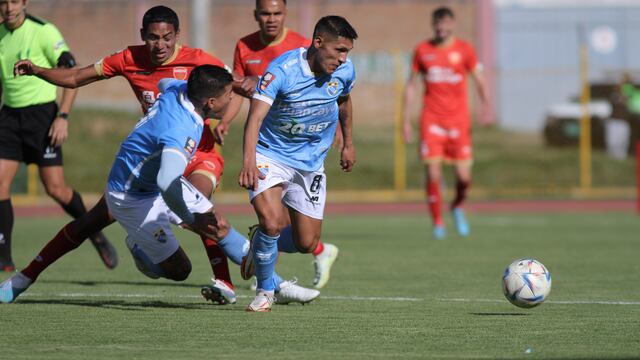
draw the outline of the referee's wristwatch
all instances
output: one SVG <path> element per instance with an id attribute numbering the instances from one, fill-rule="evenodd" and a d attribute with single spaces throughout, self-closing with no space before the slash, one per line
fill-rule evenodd
<path id="1" fill-rule="evenodd" d="M 63 118 L 63 119 L 68 120 L 69 118 L 69 113 L 63 112 L 59 112 L 58 115 L 58 117 Z"/>

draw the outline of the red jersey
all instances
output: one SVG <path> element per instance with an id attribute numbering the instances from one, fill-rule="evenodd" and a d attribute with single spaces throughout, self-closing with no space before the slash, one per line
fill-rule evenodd
<path id="1" fill-rule="evenodd" d="M 234 65 L 233 69 L 235 73 L 241 76 L 261 76 L 266 70 L 270 62 L 285 52 L 301 47 L 306 47 L 310 46 L 310 41 L 300 34 L 285 27 L 282 38 L 271 43 L 267 44 L 263 41 L 258 31 L 244 37 L 237 42 L 234 55 Z"/>
<path id="2" fill-rule="evenodd" d="M 417 46 L 414 53 L 412 65 L 412 71 L 422 73 L 425 82 L 424 105 L 424 112 L 427 117 L 443 125 L 462 125 L 461 121 L 469 124 L 466 75 L 477 67 L 478 63 L 475 52 L 472 46 L 466 42 L 455 38 L 450 46 L 443 47 L 437 47 L 429 41 L 424 41 Z"/>
<path id="3" fill-rule="evenodd" d="M 130 47 L 102 59 L 94 65 L 99 75 L 109 78 L 116 76 L 122 76 L 126 78 L 139 101 L 145 114 L 160 94 L 157 88 L 158 82 L 164 78 L 173 78 L 186 81 L 192 69 L 199 65 L 208 64 L 225 67 L 222 61 L 200 49 L 177 45 L 174 55 L 161 65 L 152 65 L 149 53 L 145 45 L 129 46 Z M 210 151 L 214 148 L 215 142 L 209 128 L 210 119 L 206 119 L 204 131 L 198 149 L 202 151 Z"/>

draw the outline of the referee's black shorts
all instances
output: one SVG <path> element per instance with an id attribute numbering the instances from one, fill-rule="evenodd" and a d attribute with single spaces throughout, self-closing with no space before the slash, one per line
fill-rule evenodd
<path id="1" fill-rule="evenodd" d="M 62 165 L 62 151 L 60 146 L 56 147 L 50 146 L 49 130 L 57 115 L 58 108 L 55 102 L 48 103 L 18 108 L 3 106 L 0 110 L 0 159 L 7 159 L 27 163 L 34 163 L 41 167 Z"/>

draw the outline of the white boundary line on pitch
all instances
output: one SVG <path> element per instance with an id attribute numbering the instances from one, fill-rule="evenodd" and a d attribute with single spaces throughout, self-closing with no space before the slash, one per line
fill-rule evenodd
<path id="1" fill-rule="evenodd" d="M 640 301 L 619 301 L 597 300 L 581 300 L 571 301 L 549 300 L 544 303 L 570 305 L 617 305 L 636 306 L 640 305 Z M 439 298 L 438 301 L 445 302 L 465 302 L 472 303 L 476 302 L 487 303 L 502 303 L 506 300 L 490 299 L 475 299 L 453 298 Z"/>
<path id="2" fill-rule="evenodd" d="M 84 297 L 93 298 L 133 298 L 166 299 L 170 298 L 193 299 L 201 298 L 201 295 L 178 295 L 156 294 L 140 294 L 133 293 L 129 294 L 119 293 L 83 293 L 79 292 L 73 293 L 48 293 L 28 292 L 21 295 L 20 297 L 49 297 L 80 298 Z M 426 300 L 422 298 L 404 297 L 373 297 L 351 296 L 320 296 L 320 299 L 326 300 L 361 301 L 382 301 L 405 302 L 416 302 Z M 549 300 L 545 302 L 550 304 L 573 305 L 611 305 L 634 306 L 640 306 L 640 301 L 622 301 L 600 300 L 579 300 L 573 301 Z M 442 302 L 486 303 L 503 303 L 507 300 L 499 299 L 477 299 L 455 298 L 438 298 L 434 300 Z M 245 295 L 238 295 L 238 298 L 250 298 L 253 296 Z"/>
<path id="3" fill-rule="evenodd" d="M 99 293 L 48 293 L 28 292 L 21 295 L 20 298 L 27 297 L 55 297 L 78 298 L 86 297 L 99 298 L 149 298 L 153 299 L 164 298 L 177 298 L 188 299 L 203 298 L 199 295 L 178 295 L 156 294 L 143 294 Z M 413 302 L 422 301 L 425 300 L 421 298 L 401 297 L 372 297 L 350 296 L 322 296 L 321 294 L 320 299 L 329 300 L 369 301 L 385 301 L 408 302 Z M 242 295 L 238 295 L 237 298 L 251 298 L 254 296 Z"/>

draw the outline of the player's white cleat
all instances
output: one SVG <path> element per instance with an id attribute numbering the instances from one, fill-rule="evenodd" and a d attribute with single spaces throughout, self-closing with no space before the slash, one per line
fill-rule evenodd
<path id="1" fill-rule="evenodd" d="M 248 280 L 254 275 L 253 252 L 252 243 L 253 245 L 253 237 L 258 230 L 260 225 L 256 224 L 249 227 L 248 239 L 250 243 L 250 246 L 248 252 L 242 259 L 240 266 L 241 276 L 244 280 Z"/>
<path id="2" fill-rule="evenodd" d="M 264 291 L 260 290 L 256 295 L 253 301 L 247 306 L 246 311 L 249 312 L 270 312 L 272 305 L 275 301 L 273 292 Z"/>
<path id="3" fill-rule="evenodd" d="M 14 301 L 21 293 L 28 289 L 32 282 L 29 278 L 25 276 L 20 272 L 18 272 L 0 284 L 0 303 L 10 303 Z"/>
<path id="4" fill-rule="evenodd" d="M 310 302 L 317 298 L 320 294 L 319 290 L 310 289 L 302 287 L 296 284 L 297 280 L 295 279 L 290 281 L 283 281 L 279 286 L 280 290 L 275 293 L 275 300 L 276 304 L 288 304 L 293 302 L 298 303 L 305 304 Z"/>
<path id="5" fill-rule="evenodd" d="M 328 281 L 330 277 L 330 271 L 332 266 L 337 258 L 339 253 L 338 249 L 335 245 L 324 243 L 324 249 L 319 255 L 315 257 L 314 261 L 315 275 L 313 282 L 314 287 L 317 289 L 324 287 Z"/>
<path id="6" fill-rule="evenodd" d="M 237 300 L 237 296 L 231 287 L 227 285 L 224 281 L 218 279 L 212 278 L 212 286 L 205 286 L 201 288 L 201 293 L 205 300 L 209 300 L 215 303 L 222 305 L 231 304 L 235 304 Z"/>

